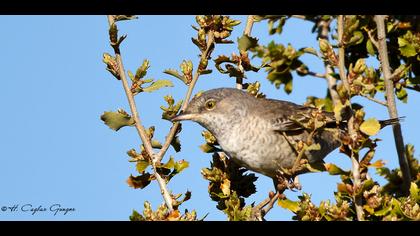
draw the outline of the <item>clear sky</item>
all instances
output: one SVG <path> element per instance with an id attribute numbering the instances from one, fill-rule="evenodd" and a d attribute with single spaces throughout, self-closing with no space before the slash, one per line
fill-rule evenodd
<path id="1" fill-rule="evenodd" d="M 105 16 L 0 16 L 2 54 L 1 61 L 0 97 L 2 130 L 0 134 L 0 220 L 127 220 L 133 209 L 142 211 L 144 200 L 151 201 L 154 210 L 162 201 L 157 182 L 153 182 L 144 190 L 129 188 L 125 181 L 130 174 L 136 175 L 135 165 L 128 162 L 127 150 L 138 147 L 139 139 L 134 128 L 125 127 L 116 133 L 106 126 L 99 118 L 103 112 L 120 108 L 129 109 L 121 84 L 105 68 L 101 58 L 104 52 L 112 52 L 109 43 L 107 20 Z M 142 16 L 137 20 L 119 23 L 120 34 L 129 34 L 121 47 L 125 68 L 134 72 L 144 59 L 148 59 L 151 64 L 147 77 L 172 80 L 175 87 L 162 89 L 154 93 L 146 93 L 135 96 L 143 123 L 147 127 L 156 125 L 155 137 L 162 143 L 172 123 L 161 119 L 160 105 L 164 105 L 163 95 L 172 94 L 176 100 L 183 99 L 187 87 L 176 79 L 162 72 L 167 68 L 178 68 L 183 59 L 192 60 L 196 69 L 199 50 L 190 42 L 196 33 L 190 26 L 196 25 L 194 16 Z M 180 137 L 183 151 L 176 153 L 170 148 L 166 157 L 172 155 L 177 159 L 187 159 L 191 166 L 171 181 L 168 187 L 175 193 L 183 193 L 187 190 L 192 191 L 192 199 L 182 206 L 191 210 L 196 208 L 199 218 L 209 213 L 207 220 L 225 220 L 226 216 L 215 208 L 216 203 L 210 200 L 207 190 L 208 183 L 200 174 L 201 169 L 209 166 L 211 155 L 202 153 L 198 146 L 205 142 L 200 133 L 203 128 L 193 122 L 185 122 Z M 247 74 L 248 82 L 261 81 L 263 91 L 270 98 L 283 99 L 302 104 L 308 95 L 324 97 L 326 89 L 324 82 L 320 78 L 295 76 L 293 92 L 289 96 L 281 89 L 277 90 L 265 78 L 265 72 Z M 317 47 L 316 35 L 309 33 L 313 25 L 294 19 L 286 23 L 283 34 L 269 37 L 267 22 L 255 23 L 252 33 L 262 44 L 273 40 L 299 48 L 305 46 Z M 300 179 L 305 192 L 311 193 L 316 203 L 324 199 L 332 199 L 339 178 L 324 173 L 302 175 Z M 400 116 L 407 116 L 402 125 L 405 142 L 420 146 L 417 126 L 420 115 L 417 109 L 420 95 L 409 91 L 408 104 L 397 103 Z M 376 137 L 381 138 L 375 159 L 385 159 L 388 166 L 394 168 L 398 165 L 391 128 L 385 128 Z M 215 71 L 211 74 L 200 77 L 194 92 L 219 87 L 234 87 L 234 79 Z M 273 188 L 270 178 L 258 175 L 257 192 L 248 199 L 248 203 L 262 201 Z M 366 105 L 367 117 L 388 118 L 386 108 L 363 99 L 357 98 L 353 100 Z M 326 162 L 332 162 L 344 168 L 350 168 L 350 161 L 336 150 L 326 158 Z M 291 220 L 291 213 L 276 206 L 266 217 L 270 220 Z M 302 56 L 311 70 L 323 73 L 322 62 L 312 56 Z M 213 58 L 220 54 L 229 55 L 237 50 L 236 45 L 216 45 Z M 244 22 L 235 28 L 231 37 L 233 41 L 243 32 L 246 16 L 232 16 Z M 65 215 L 60 211 L 56 215 L 48 209 L 58 203 L 63 208 L 75 208 Z M 287 196 L 293 200 L 299 194 L 288 191 Z M 30 211 L 31 206 L 46 211 Z M 377 181 L 384 182 L 381 178 L 374 176 Z"/>

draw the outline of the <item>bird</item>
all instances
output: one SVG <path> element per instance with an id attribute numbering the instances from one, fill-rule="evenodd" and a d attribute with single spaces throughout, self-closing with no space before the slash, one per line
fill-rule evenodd
<path id="1" fill-rule="evenodd" d="M 310 142 L 319 144 L 319 149 L 303 151 L 304 155 L 309 163 L 320 163 L 330 153 L 341 145 L 340 136 L 344 128 L 337 124 L 336 119 L 333 112 L 322 111 L 317 108 L 300 105 L 287 101 L 262 98 L 258 98 L 242 90 L 233 88 L 217 88 L 203 92 L 191 100 L 186 109 L 171 119 L 173 122 L 189 120 L 198 123 L 212 133 L 222 150 L 239 165 L 253 171 L 275 179 L 280 170 L 291 169 L 295 164 L 299 154 L 296 148 L 299 142 Z M 308 121 L 313 114 L 320 114 L 325 122 L 324 127 L 313 133 L 301 124 Z M 381 127 L 398 122 L 398 118 L 380 121 Z"/>

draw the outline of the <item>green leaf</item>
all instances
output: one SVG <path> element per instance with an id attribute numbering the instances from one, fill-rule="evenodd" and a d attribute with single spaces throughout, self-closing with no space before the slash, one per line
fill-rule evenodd
<path id="1" fill-rule="evenodd" d="M 318 54 L 316 50 L 317 49 L 315 49 L 311 47 L 307 47 L 299 49 L 299 51 L 303 51 L 303 52 L 317 56 L 318 56 Z"/>
<path id="2" fill-rule="evenodd" d="M 172 156 L 170 156 L 170 158 L 167 163 L 166 163 L 163 165 L 162 166 L 163 168 L 170 169 L 174 168 L 175 161 L 174 160 Z"/>
<path id="3" fill-rule="evenodd" d="M 106 70 L 108 70 L 116 79 L 120 80 L 120 77 L 118 67 L 116 60 L 116 58 L 107 53 L 104 53 L 103 56 L 103 61 L 107 66 Z"/>
<path id="4" fill-rule="evenodd" d="M 405 103 L 407 103 L 408 95 L 406 89 L 402 88 L 400 90 L 396 90 L 395 92 L 398 99 Z"/>
<path id="5" fill-rule="evenodd" d="M 202 145 L 200 145 L 200 149 L 205 153 L 211 153 L 216 151 L 216 148 L 212 145 L 210 145 L 206 143 Z"/>
<path id="6" fill-rule="evenodd" d="M 255 48 L 258 44 L 258 39 L 245 35 L 241 36 L 243 37 L 238 38 L 238 49 L 241 51 L 246 51 L 252 48 Z"/>
<path id="7" fill-rule="evenodd" d="M 366 48 L 369 55 L 373 56 L 377 53 L 376 52 L 375 48 L 371 40 L 369 39 L 368 39 L 366 44 Z"/>
<path id="8" fill-rule="evenodd" d="M 363 195 L 364 192 L 370 190 L 375 184 L 375 182 L 371 179 L 367 180 L 365 180 L 362 184 L 361 188 L 357 191 L 356 195 L 359 196 Z"/>
<path id="9" fill-rule="evenodd" d="M 175 162 L 174 166 L 174 170 L 178 173 L 182 172 L 183 170 L 189 166 L 189 162 L 184 160 L 179 160 L 181 161 Z"/>
<path id="10" fill-rule="evenodd" d="M 418 186 L 415 184 L 417 183 L 411 182 L 410 189 L 410 198 L 417 202 L 420 200 L 420 196 L 419 191 L 420 193 Z"/>
<path id="11" fill-rule="evenodd" d="M 326 163 L 328 164 L 325 164 L 326 169 L 330 175 L 347 175 L 351 172 L 348 171 L 345 171 L 336 165 L 331 163 Z"/>
<path id="12" fill-rule="evenodd" d="M 392 208 L 391 204 L 390 206 L 384 208 L 380 210 L 375 212 L 374 215 L 377 216 L 384 216 L 388 214 L 392 209 Z"/>
<path id="13" fill-rule="evenodd" d="M 112 129 L 116 131 L 125 126 L 130 126 L 134 124 L 135 122 L 133 118 L 127 113 L 124 110 L 120 109 L 116 112 L 104 112 L 104 114 L 100 117 L 102 121 Z"/>
<path id="14" fill-rule="evenodd" d="M 135 77 L 131 71 L 129 70 L 127 71 L 129 78 L 130 78 L 132 82 L 136 82 Z"/>
<path id="15" fill-rule="evenodd" d="M 145 221 L 146 219 L 140 214 L 135 210 L 134 209 L 131 216 L 129 216 L 129 220 L 132 221 Z"/>
<path id="16" fill-rule="evenodd" d="M 376 135 L 379 131 L 381 127 L 381 126 L 378 120 L 374 118 L 370 118 L 366 120 L 360 125 L 360 131 L 367 135 L 371 136 Z"/>
<path id="17" fill-rule="evenodd" d="M 146 173 L 138 176 L 134 176 L 130 175 L 126 182 L 131 187 L 135 188 L 135 189 L 139 188 L 142 189 L 146 187 L 146 186 L 150 184 L 151 180 L 151 175 L 148 173 Z"/>
<path id="18" fill-rule="evenodd" d="M 155 140 L 152 140 L 151 142 L 151 146 L 154 148 L 160 149 L 161 147 L 162 149 L 162 145 L 159 141 Z"/>
<path id="19" fill-rule="evenodd" d="M 118 40 L 117 36 L 118 38 L 118 31 L 117 27 L 115 23 L 113 23 L 110 25 L 109 32 L 110 42 L 115 44 L 115 42 L 116 44 Z"/>
<path id="20" fill-rule="evenodd" d="M 143 173 L 150 164 L 148 161 L 144 160 L 139 160 L 141 161 L 137 161 L 136 168 L 139 173 Z"/>
<path id="21" fill-rule="evenodd" d="M 320 144 L 318 143 L 312 143 L 312 144 L 306 147 L 305 150 L 305 151 L 320 150 L 321 148 Z"/>
<path id="22" fill-rule="evenodd" d="M 229 196 L 230 194 L 230 188 L 231 184 L 230 180 L 226 178 L 227 179 L 223 179 L 223 181 L 220 186 L 221 189 L 224 195 Z"/>
<path id="23" fill-rule="evenodd" d="M 285 90 L 288 94 L 289 93 L 292 91 L 293 84 L 289 81 L 292 81 L 292 76 L 290 72 L 283 73 L 277 72 L 272 72 L 268 74 L 267 78 L 270 82 L 274 84 L 277 89 L 279 89 L 281 84 L 285 84 Z"/>
<path id="24" fill-rule="evenodd" d="M 292 201 L 288 199 L 279 199 L 278 204 L 278 205 L 295 213 L 297 213 L 300 209 L 299 203 L 294 201 Z"/>
<path id="25" fill-rule="evenodd" d="M 169 80 L 158 80 L 154 82 L 148 87 L 142 89 L 144 90 L 142 91 L 147 92 L 151 92 L 159 89 L 163 87 L 173 87 L 173 85 L 171 81 Z"/>
<path id="26" fill-rule="evenodd" d="M 206 69 L 207 70 L 202 70 L 200 71 L 200 75 L 203 75 L 212 73 L 212 70 Z"/>
<path id="27" fill-rule="evenodd" d="M 178 136 L 175 136 L 172 140 L 170 144 L 171 144 L 171 145 L 174 149 L 177 153 L 178 152 L 181 150 L 181 144 Z"/>
<path id="28" fill-rule="evenodd" d="M 354 30 L 353 35 L 350 40 L 349 39 L 348 45 L 356 45 L 362 43 L 364 39 L 363 33 L 360 31 L 355 31 Z"/>
<path id="29" fill-rule="evenodd" d="M 166 69 L 168 70 L 164 70 L 164 73 L 171 75 L 177 78 L 182 81 L 186 84 L 187 82 L 186 78 L 177 71 L 178 70 L 172 69 Z"/>
<path id="30" fill-rule="evenodd" d="M 290 81 L 289 79 L 285 85 L 284 90 L 287 94 L 290 94 L 292 92 L 293 86 L 293 81 L 291 78 Z"/>
<path id="31" fill-rule="evenodd" d="M 409 76 L 408 80 L 410 84 L 420 84 L 420 76 L 415 76 L 417 77 L 412 77 L 410 78 Z"/>
<path id="32" fill-rule="evenodd" d="M 244 75 L 243 71 L 242 71 L 238 68 L 229 64 L 225 65 L 225 66 L 230 77 L 236 77 L 247 78 Z"/>
<path id="33" fill-rule="evenodd" d="M 147 71 L 150 67 L 150 62 L 146 59 L 144 60 L 143 60 L 142 64 L 136 71 L 136 72 L 135 76 L 134 81 L 137 81 L 142 78 L 147 74 Z"/>
<path id="34" fill-rule="evenodd" d="M 229 72 L 227 71 L 222 68 L 221 69 L 221 64 L 224 63 L 228 62 L 233 63 L 235 62 L 233 61 L 227 56 L 223 55 L 219 55 L 216 59 L 214 59 L 216 69 L 220 72 L 225 74 Z"/>
<path id="35" fill-rule="evenodd" d="M 406 57 L 412 57 L 417 55 L 417 53 L 415 47 L 415 46 L 405 39 L 401 37 L 398 38 L 399 49 L 402 55 Z"/>
<path id="36" fill-rule="evenodd" d="M 311 163 L 309 163 L 305 164 L 305 167 L 311 172 L 321 172 L 326 171 L 326 168 L 324 163 L 319 161 Z"/>
<path id="37" fill-rule="evenodd" d="M 339 122 L 343 120 L 343 116 L 347 115 L 342 113 L 346 113 L 346 112 L 350 106 L 350 104 L 349 100 L 346 100 L 345 104 L 343 104 L 340 102 L 335 106 L 333 110 L 336 121 L 338 121 Z"/>
<path id="38" fill-rule="evenodd" d="M 130 20 L 138 19 L 138 17 L 134 15 L 115 15 L 114 18 L 115 21 L 119 21 Z"/>

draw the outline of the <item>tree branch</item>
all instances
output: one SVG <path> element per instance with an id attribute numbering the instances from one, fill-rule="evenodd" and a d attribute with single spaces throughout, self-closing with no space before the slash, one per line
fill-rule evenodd
<path id="1" fill-rule="evenodd" d="M 249 15 L 247 19 L 247 21 L 243 34 L 244 35 L 250 36 L 251 34 L 252 27 L 254 22 L 254 17 L 253 15 Z M 243 87 L 243 78 L 239 77 L 236 77 L 236 88 L 238 89 L 242 89 Z M 242 69 L 243 69 L 241 65 L 239 65 L 242 71 Z"/>
<path id="2" fill-rule="evenodd" d="M 375 39 L 371 30 L 366 30 L 367 33 L 369 38 L 374 46 L 378 49 L 379 47 L 377 40 Z"/>
<path id="3" fill-rule="evenodd" d="M 420 86 L 418 85 L 414 85 L 413 87 L 407 86 L 405 88 L 416 91 L 420 91 Z"/>
<path id="4" fill-rule="evenodd" d="M 330 94 L 334 106 L 335 106 L 339 103 L 340 99 L 340 98 L 337 92 L 337 84 L 336 78 L 334 78 L 331 74 L 335 73 L 334 72 L 333 67 L 326 61 L 324 61 L 325 75 L 326 80 L 327 82 L 328 90 Z M 319 38 L 323 39 L 328 40 L 329 29 L 330 21 L 322 20 L 318 23 L 318 27 L 320 28 Z"/>
<path id="5" fill-rule="evenodd" d="M 306 72 L 302 70 L 299 66 L 296 70 L 297 72 L 304 73 L 304 75 L 310 75 L 315 77 L 320 78 L 326 79 L 326 75 L 324 74 L 319 73 L 311 71 L 306 71 Z"/>
<path id="6" fill-rule="evenodd" d="M 163 157 L 170 145 L 173 139 L 180 124 L 179 122 L 175 122 L 171 128 L 166 138 L 165 142 L 157 155 L 157 160 L 160 161 Z M 189 85 L 184 101 L 180 110 L 184 111 L 188 105 L 190 99 L 194 88 L 198 79 L 200 75 L 199 67 L 198 65 L 196 69 L 192 80 L 190 84 Z M 211 50 L 214 45 L 214 36 L 213 31 L 209 31 L 207 35 L 207 47 L 205 51 L 201 54 L 200 58 L 200 62 L 209 59 Z"/>
<path id="7" fill-rule="evenodd" d="M 348 81 L 345 69 L 345 47 L 343 39 L 344 29 L 344 16 L 339 14 L 337 25 L 338 34 L 339 52 L 339 63 L 338 65 L 340 78 L 343 82 L 346 93 L 347 99 L 351 99 L 350 90 L 350 85 Z M 359 189 L 361 184 L 360 171 L 360 167 L 358 159 L 352 148 L 351 153 L 352 171 L 354 183 L 354 188 Z M 353 194 L 354 201 L 357 218 L 360 221 L 364 220 L 364 214 L 362 204 L 362 196 L 358 196 L 355 194 Z M 354 118 L 353 113 L 348 122 L 348 131 L 350 136 L 353 141 L 357 138 L 357 134 L 354 128 Z"/>
<path id="8" fill-rule="evenodd" d="M 386 40 L 385 15 L 375 15 L 374 17 L 377 27 L 378 49 L 379 55 L 379 59 L 381 63 L 382 72 L 383 72 L 386 91 L 386 95 L 388 107 L 388 111 L 390 118 L 397 118 L 398 114 L 395 101 L 394 92 L 394 85 L 392 79 L 391 68 L 389 64 L 387 47 Z M 404 143 L 400 124 L 393 124 L 393 130 L 394 138 L 399 160 L 399 164 L 402 172 L 403 178 L 403 191 L 407 196 L 409 193 L 409 189 L 411 180 L 409 164 L 407 159 L 404 153 Z"/>
<path id="9" fill-rule="evenodd" d="M 166 187 L 166 184 L 159 174 L 157 173 L 156 168 L 156 163 L 158 163 L 149 138 L 144 127 L 142 126 L 140 118 L 137 111 L 135 100 L 127 81 L 119 47 L 113 45 L 115 55 L 118 67 L 119 75 L 122 82 L 125 93 L 127 97 L 131 112 L 133 118 L 135 122 L 135 127 L 146 151 L 151 158 L 152 162 L 153 171 L 162 193 L 164 199 L 169 211 L 173 211 L 172 199 Z M 115 23 L 115 19 L 113 15 L 107 15 L 108 21 L 110 27 Z"/>
<path id="10" fill-rule="evenodd" d="M 339 63 L 338 65 L 340 78 L 343 82 L 348 98 L 350 98 L 350 84 L 349 84 L 345 70 L 345 47 L 342 37 L 343 39 L 344 29 L 344 16 L 339 14 L 338 19 L 338 31 L 339 51 L 339 56 L 338 54 L 339 59 Z"/>
<path id="11" fill-rule="evenodd" d="M 298 19 L 307 20 L 307 17 L 304 15 L 292 15 L 289 17 L 293 17 Z"/>
<path id="12" fill-rule="evenodd" d="M 384 106 L 388 106 L 386 102 L 379 100 L 364 94 L 358 94 L 361 96 L 367 98 L 367 99 L 379 104 Z"/>

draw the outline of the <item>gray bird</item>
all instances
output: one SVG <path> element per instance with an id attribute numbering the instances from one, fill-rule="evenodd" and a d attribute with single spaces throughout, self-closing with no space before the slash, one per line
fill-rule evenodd
<path id="1" fill-rule="evenodd" d="M 174 117 L 172 121 L 190 120 L 198 123 L 212 133 L 216 138 L 219 145 L 227 155 L 240 165 L 248 169 L 275 179 L 278 170 L 292 168 L 297 158 L 296 144 L 301 140 L 306 142 L 310 132 L 298 122 L 308 120 L 312 112 L 319 111 L 315 108 L 302 106 L 286 101 L 258 98 L 238 89 L 228 88 L 219 88 L 206 91 L 192 99 L 185 111 Z M 305 151 L 304 154 L 310 163 L 322 161 L 328 154 L 340 146 L 339 134 L 340 130 L 337 126 L 333 113 L 324 111 L 320 112 L 324 116 L 326 123 L 325 128 L 318 130 L 313 137 L 312 142 L 320 144 L 320 150 Z M 395 120 L 381 121 L 381 126 L 392 124 Z"/>

